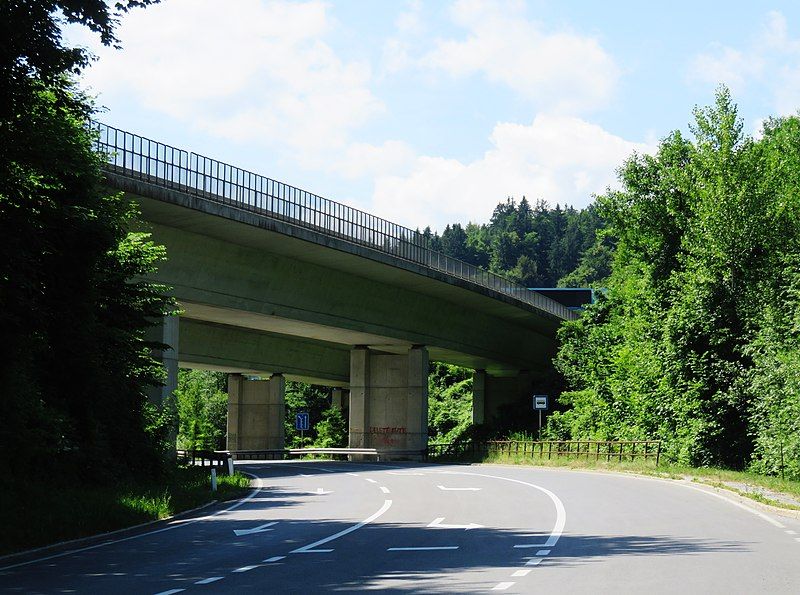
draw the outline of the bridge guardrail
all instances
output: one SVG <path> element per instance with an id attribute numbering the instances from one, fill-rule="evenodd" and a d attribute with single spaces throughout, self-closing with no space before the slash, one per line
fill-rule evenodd
<path id="1" fill-rule="evenodd" d="M 660 461 L 661 442 L 652 440 L 632 441 L 607 441 L 585 440 L 551 441 L 496 440 L 498 441 L 472 441 L 460 443 L 436 443 L 428 445 L 428 455 L 430 459 L 462 458 L 493 455 L 506 456 L 517 456 L 546 459 L 561 458 L 581 458 L 610 461 L 637 460 L 635 459 L 654 460 L 657 467 Z"/>
<path id="2" fill-rule="evenodd" d="M 365 212 L 249 171 L 100 123 L 93 123 L 98 134 L 96 143 L 97 149 L 106 155 L 108 168 L 115 173 L 286 221 L 296 225 L 400 258 L 495 291 L 566 320 L 575 318 L 576 314 L 558 302 L 500 276 L 432 249 L 430 236 Z"/>

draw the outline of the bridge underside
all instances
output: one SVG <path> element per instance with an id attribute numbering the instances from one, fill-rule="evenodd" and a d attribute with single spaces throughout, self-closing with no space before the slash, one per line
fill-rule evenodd
<path id="1" fill-rule="evenodd" d="M 169 286 L 182 309 L 175 354 L 169 364 L 271 378 L 276 377 L 350 388 L 351 443 L 368 445 L 378 439 L 368 433 L 394 428 L 401 434 L 381 438 L 389 444 L 424 445 L 426 439 L 427 381 L 418 383 L 419 362 L 430 359 L 472 368 L 491 378 L 515 378 L 526 371 L 549 367 L 555 350 L 555 331 L 561 322 L 554 315 L 407 261 L 335 239 L 304 238 L 308 231 L 245 211 L 130 180 L 123 187 L 140 205 L 144 221 L 139 229 L 152 233 L 153 241 L 166 247 L 168 258 L 151 279 Z M 231 391 L 229 405 L 237 411 L 239 427 L 249 411 L 277 411 L 275 391 L 262 388 Z M 353 358 L 365 352 L 377 372 L 356 374 Z M 484 388 L 481 409 L 491 411 L 492 391 Z M 263 436 L 265 445 L 282 442 L 282 426 L 280 437 Z"/>

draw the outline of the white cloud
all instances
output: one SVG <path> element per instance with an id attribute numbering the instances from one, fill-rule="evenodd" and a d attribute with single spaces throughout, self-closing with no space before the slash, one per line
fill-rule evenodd
<path id="1" fill-rule="evenodd" d="M 254 140 L 295 150 L 295 157 L 316 160 L 313 153 L 343 147 L 352 131 L 384 108 L 370 90 L 371 70 L 368 62 L 343 62 L 323 40 L 331 25 L 326 4 L 318 0 L 303 2 L 240 0 L 233 6 L 210 0 L 172 0 L 141 11 L 132 11 L 123 21 L 118 32 L 125 51 L 97 50 L 102 59 L 86 74 L 89 85 L 104 93 L 100 100 L 131 95 L 145 107 L 183 121 L 222 138 Z"/>
<path id="2" fill-rule="evenodd" d="M 491 148 L 481 158 L 470 163 L 440 157 L 420 156 L 416 158 L 409 174 L 377 176 L 371 210 L 383 216 L 416 228 L 430 225 L 441 230 L 447 223 L 472 221 L 485 222 L 498 202 L 511 195 L 519 199 L 524 195 L 531 200 L 542 198 L 553 204 L 584 206 L 591 202 L 591 194 L 602 192 L 615 182 L 615 169 L 633 152 L 652 152 L 654 148 L 644 144 L 627 141 L 579 118 L 559 115 L 538 114 L 530 125 L 498 123 L 490 136 Z"/>
<path id="3" fill-rule="evenodd" d="M 724 83 L 738 96 L 752 89 L 765 91 L 770 96 L 773 109 L 780 115 L 795 114 L 800 106 L 800 39 L 790 37 L 785 17 L 780 12 L 772 11 L 767 14 L 764 21 L 744 48 L 734 48 L 717 43 L 711 45 L 708 50 L 694 57 L 690 62 L 688 70 L 688 80 L 713 85 Z"/>
<path id="4" fill-rule="evenodd" d="M 596 39 L 566 30 L 548 32 L 540 23 L 525 19 L 523 12 L 524 4 L 517 2 L 502 3 L 485 0 L 458 0 L 452 7 L 452 15 L 455 22 L 467 31 L 466 39 L 447 39 L 438 41 L 435 49 L 422 58 L 421 64 L 429 68 L 440 69 L 454 76 L 466 76 L 481 73 L 491 82 L 504 84 L 544 109 L 571 113 L 597 109 L 605 105 L 611 97 L 620 73 L 614 61 Z"/>

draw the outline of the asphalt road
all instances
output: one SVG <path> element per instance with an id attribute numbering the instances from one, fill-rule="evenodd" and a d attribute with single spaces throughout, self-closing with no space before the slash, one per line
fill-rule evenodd
<path id="1" fill-rule="evenodd" d="M 673 482 L 619 475 L 490 465 L 460 466 L 318 462 L 269 462 L 238 466 L 257 477 L 260 488 L 245 501 L 204 510 L 200 515 L 94 543 L 33 556 L 0 569 L 0 589 L 7 593 L 83 593 L 204 594 L 221 592 L 298 593 L 368 590 L 393 592 L 620 593 L 800 593 L 800 521 L 764 514 L 693 486 Z"/>

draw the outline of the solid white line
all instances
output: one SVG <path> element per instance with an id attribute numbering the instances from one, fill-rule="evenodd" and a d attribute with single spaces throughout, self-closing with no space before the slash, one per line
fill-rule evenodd
<path id="1" fill-rule="evenodd" d="M 241 567 L 232 571 L 232 572 L 237 573 L 243 573 L 249 571 L 258 567 L 260 565 L 251 565 L 247 566 Z"/>
<path id="2" fill-rule="evenodd" d="M 782 529 L 786 529 L 786 526 L 767 515 L 761 512 L 725 496 L 714 492 L 683 483 L 678 483 L 675 485 L 680 485 L 687 488 L 712 496 L 725 501 L 737 507 L 755 515 L 775 526 Z"/>
<path id="3" fill-rule="evenodd" d="M 526 576 L 533 570 L 531 569 L 521 569 L 516 571 L 510 576 L 515 577 L 522 577 Z"/>
<path id="4" fill-rule="evenodd" d="M 221 576 L 214 576 L 216 577 L 205 578 L 207 579 L 200 580 L 194 583 L 196 585 L 203 585 L 212 583 L 223 579 L 225 577 Z"/>
<path id="5" fill-rule="evenodd" d="M 536 553 L 537 556 L 545 556 L 549 555 L 551 550 L 547 549 L 541 549 L 543 550 L 538 550 Z"/>
<path id="6" fill-rule="evenodd" d="M 388 494 L 390 493 L 390 491 L 387 487 L 381 486 L 380 488 L 383 493 Z"/>
<path id="7" fill-rule="evenodd" d="M 186 590 L 182 588 L 178 588 L 180 589 L 173 589 L 157 593 L 154 595 L 173 595 L 181 592 Z"/>
<path id="8" fill-rule="evenodd" d="M 448 487 L 439 485 L 437 486 L 440 490 L 447 491 L 480 491 L 482 488 L 472 487 Z"/>
<path id="9" fill-rule="evenodd" d="M 285 556 L 274 556 L 269 558 L 262 561 L 264 563 L 272 563 L 277 562 L 285 558 Z"/>
<path id="10" fill-rule="evenodd" d="M 531 487 L 544 493 L 550 498 L 556 509 L 556 520 L 550 535 L 544 545 L 546 547 L 552 547 L 556 545 L 563 531 L 566 521 L 566 512 L 563 503 L 554 493 L 547 489 L 531 483 L 519 480 L 498 476 L 483 474 L 453 471 L 444 471 L 445 474 L 468 475 L 503 480 Z M 516 545 L 513 547 L 521 547 Z"/>
<path id="11" fill-rule="evenodd" d="M 366 519 L 342 531 L 303 547 L 294 550 L 289 553 L 301 553 L 312 552 L 316 546 L 327 543 L 361 528 L 379 517 L 387 511 L 392 506 L 392 500 L 386 500 L 381 508 L 381 509 Z"/>
<path id="12" fill-rule="evenodd" d="M 376 480 L 368 478 L 365 478 L 365 480 L 371 483 L 379 483 Z"/>
<path id="13" fill-rule="evenodd" d="M 497 591 L 505 590 L 507 589 L 515 584 L 514 582 L 502 582 L 497 585 L 490 590 Z"/>
<path id="14" fill-rule="evenodd" d="M 0 567 L 0 571 L 6 570 L 83 552 L 152 535 L 158 534 L 167 531 L 188 526 L 201 521 L 210 519 L 216 516 L 233 510 L 241 506 L 251 500 L 263 487 L 261 479 L 250 473 L 242 472 L 256 480 L 256 487 L 249 495 L 230 506 L 213 514 L 187 520 L 180 520 L 170 521 L 171 525 L 160 529 L 139 534 L 94 545 L 67 551 L 3 567 Z"/>
<path id="15" fill-rule="evenodd" d="M 428 547 L 397 547 L 387 548 L 387 551 L 426 551 L 449 550 L 455 550 L 459 549 L 459 546 L 430 546 Z"/>
<path id="16" fill-rule="evenodd" d="M 544 559 L 540 558 L 531 558 L 524 564 L 527 566 L 535 566 L 539 565 L 542 561 Z"/>

